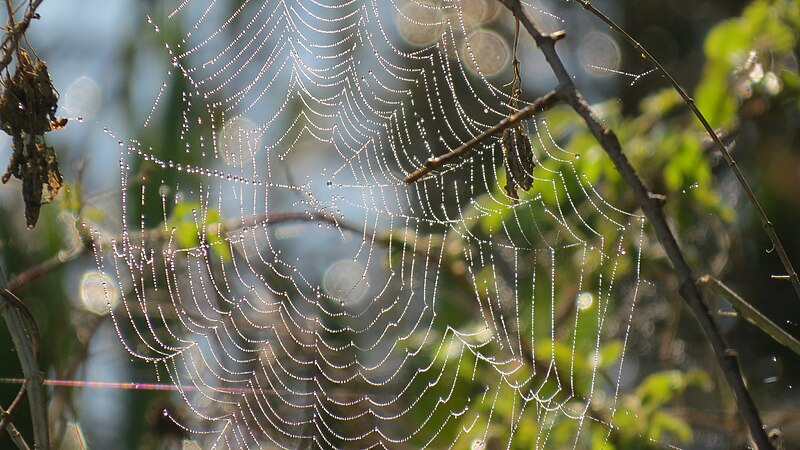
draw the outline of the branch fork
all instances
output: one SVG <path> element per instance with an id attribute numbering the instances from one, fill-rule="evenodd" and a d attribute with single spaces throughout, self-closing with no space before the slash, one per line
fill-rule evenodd
<path id="1" fill-rule="evenodd" d="M 672 231 L 663 215 L 664 197 L 651 192 L 628 160 L 615 133 L 604 125 L 577 89 L 555 49 L 555 42 L 565 37 L 563 30 L 551 34 L 543 33 L 535 22 L 528 16 L 519 0 L 497 0 L 512 12 L 516 20 L 521 23 L 545 57 L 558 81 L 558 87 L 536 100 L 530 105 L 509 116 L 458 148 L 446 154 L 428 159 L 423 165 L 405 178 L 405 183 L 413 183 L 456 158 L 467 155 L 475 145 L 527 118 L 562 101 L 570 106 L 583 120 L 632 191 L 644 214 L 650 222 L 660 242 L 672 264 L 680 286 L 679 291 L 698 321 L 712 347 L 718 363 L 734 395 L 741 415 L 757 448 L 762 449 L 773 449 L 741 373 L 736 354 L 729 348 L 711 315 L 707 305 L 695 282 L 695 278 Z M 735 163 L 690 98 L 680 86 L 646 50 L 612 21 L 591 5 L 588 0 L 578 0 L 579 4 L 599 17 L 623 35 L 665 74 L 709 132 L 712 138 L 731 166 L 736 169 Z M 796 288 L 800 287 L 800 283 L 796 283 L 797 276 L 774 233 L 772 226 L 739 172 L 734 170 L 756 208 L 758 215 L 779 253 Z"/>

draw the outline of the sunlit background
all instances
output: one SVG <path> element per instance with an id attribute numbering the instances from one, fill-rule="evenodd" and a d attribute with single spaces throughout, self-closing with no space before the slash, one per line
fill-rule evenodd
<path id="1" fill-rule="evenodd" d="M 48 143 L 56 148 L 67 185 L 60 201 L 44 207 L 38 227 L 27 232 L 17 180 L 0 187 L 0 262 L 6 279 L 81 244 L 73 209 L 58 202 L 81 201 L 86 220 L 98 234 L 111 238 L 121 232 L 120 141 L 161 142 L 182 129 L 182 118 L 163 111 L 150 113 L 174 67 L 164 43 L 177 39 L 188 30 L 155 30 L 148 17 L 161 24 L 176 2 L 44 0 L 26 38 L 46 62 L 61 99 L 58 113 L 71 119 L 65 129 L 47 134 Z M 177 395 L 112 383 L 160 383 L 151 367 L 131 357 L 122 346 L 108 311 L 121 305 L 120 282 L 111 270 L 99 271 L 94 256 L 89 252 L 19 289 L 17 293 L 33 312 L 42 331 L 42 368 L 47 379 L 86 382 L 90 386 L 52 386 L 50 411 L 67 448 L 141 448 L 196 445 L 162 413 L 182 414 Z M 786 329 L 798 336 L 799 309 L 786 283 L 769 278 L 782 270 L 732 178 L 715 155 L 711 155 L 715 191 L 734 216 L 721 230 L 692 221 L 697 211 L 675 211 L 675 223 L 686 241 L 726 250 L 715 258 L 703 259 L 702 250 L 689 251 L 691 259 L 704 262 L 701 270 L 722 273 L 734 288 Z M 568 38 L 557 47 L 579 86 L 593 104 L 635 115 L 643 97 L 668 84 L 606 26 L 571 2 L 548 2 L 533 12 L 546 30 L 566 28 Z M 740 14 L 747 1 L 671 1 L 603 1 L 596 4 L 646 45 L 690 90 L 700 81 L 704 64 L 703 43 L 709 29 L 722 19 Z M 798 109 L 785 118 L 761 104 L 766 113 L 757 115 L 738 131 L 735 155 L 750 177 L 796 264 L 800 264 L 800 241 L 795 230 L 800 224 L 800 155 L 797 136 Z M 704 363 L 703 336 L 681 304 L 667 265 L 662 260 L 654 263 L 645 277 L 653 283 L 644 293 L 631 325 L 631 338 L 619 384 L 630 389 L 643 374 L 675 367 L 703 366 L 715 376 L 714 367 Z M 799 358 L 738 318 L 722 314 L 719 319 L 733 347 L 738 350 L 749 384 L 769 424 L 782 426 L 788 438 L 797 439 L 796 388 L 791 384 L 800 371 Z M 273 229 L 287 260 L 296 258 L 301 271 L 319 279 L 321 287 L 346 310 L 358 311 L 376 291 L 372 271 L 349 256 L 361 244 L 360 237 L 331 246 L 328 239 L 339 232 L 309 233 L 310 226 L 287 223 Z M 490 0 L 464 0 L 461 24 L 467 38 L 457 43 L 456 57 L 474 74 L 481 73 L 497 88 L 510 83 L 514 25 L 508 12 Z M 238 166 L 254 150 L 275 139 L 274 131 L 260 129 L 261 115 L 255 110 L 224 125 L 221 157 L 228 166 Z M 411 50 L 428 46 L 442 39 L 444 16 L 431 12 L 432 2 L 401 2 L 404 18 L 396 15 L 395 30 Z M 322 197 L 328 194 L 323 180 L 305 180 L 309 169 L 325 158 L 309 141 L 298 139 L 297 148 L 281 162 L 271 163 L 273 181 L 295 186 L 309 182 L 309 190 Z M 735 410 L 719 411 L 720 404 L 709 405 L 715 415 L 729 418 L 720 424 L 704 419 L 705 410 L 689 398 L 688 420 L 694 425 L 693 448 L 727 448 L 726 432 L 740 431 Z M 780 71 L 797 71 L 797 59 L 786 52 L 768 60 L 735 85 L 743 102 L 752 96 L 755 84 L 780 95 Z M 520 52 L 523 92 L 544 92 L 555 80 L 542 57 L 523 34 Z M 0 327 L 1 378 L 22 377 L 5 328 Z M 595 308 L 598 300 L 591 291 L 573 293 L 578 310 Z M 711 180 L 684 179 L 675 191 L 688 198 L 701 182 L 706 190 Z M 656 192 L 672 189 L 670 182 L 651 167 L 645 169 Z M 14 423 L 28 436 L 31 430 L 26 405 L 14 415 Z M 8 405 L 19 387 L 11 383 L 0 384 L 0 404 Z M 10 157 L 10 138 L 0 135 L 0 161 Z M 223 217 L 238 214 L 239 205 L 227 202 L 219 206 Z M 298 200 L 287 194 L 275 203 L 290 209 Z M 193 0 L 187 8 L 203 9 L 208 5 Z M 11 446 L 8 436 L 2 435 L 0 447 Z M 723 313 L 731 309 L 720 302 Z M 365 57 L 365 66 L 376 62 Z"/>

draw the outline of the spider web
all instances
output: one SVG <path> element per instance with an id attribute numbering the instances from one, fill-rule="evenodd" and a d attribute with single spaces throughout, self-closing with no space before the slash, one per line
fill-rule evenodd
<path id="1" fill-rule="evenodd" d="M 97 265 L 117 279 L 124 294 L 121 306 L 111 310 L 119 336 L 129 353 L 152 364 L 158 380 L 175 384 L 184 407 L 162 412 L 205 447 L 435 448 L 580 447 L 614 432 L 627 325 L 610 324 L 612 313 L 630 318 L 637 296 L 644 219 L 604 199 L 602 184 L 580 170 L 581 151 L 562 149 L 563 130 L 551 130 L 546 113 L 524 123 L 535 149 L 534 187 L 515 201 L 506 195 L 502 150 L 496 138 L 416 184 L 404 184 L 403 178 L 430 157 L 458 147 L 508 115 L 513 20 L 497 1 L 269 0 L 233 2 L 185 0 L 148 19 L 171 62 L 142 129 L 158 128 L 161 121 L 181 121 L 181 131 L 170 148 L 157 148 L 137 139 L 121 140 L 122 239 L 97 242 Z M 526 5 L 543 18 L 556 16 Z"/>

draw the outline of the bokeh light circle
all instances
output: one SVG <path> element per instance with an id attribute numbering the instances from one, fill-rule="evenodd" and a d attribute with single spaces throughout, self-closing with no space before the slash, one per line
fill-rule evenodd
<path id="1" fill-rule="evenodd" d="M 511 52 L 509 46 L 501 36 L 496 32 L 483 30 L 477 30 L 469 35 L 464 45 L 462 56 L 467 67 L 473 71 L 481 74 L 485 76 L 491 76 L 499 73 L 510 64 Z"/>

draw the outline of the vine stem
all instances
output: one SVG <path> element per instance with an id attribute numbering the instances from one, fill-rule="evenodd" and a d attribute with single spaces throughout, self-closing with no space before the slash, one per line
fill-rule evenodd
<path id="1" fill-rule="evenodd" d="M 735 397 L 739 411 L 749 430 L 752 439 L 758 449 L 772 449 L 760 417 L 742 376 L 735 351 L 729 348 L 712 317 L 677 241 L 663 214 L 663 197 L 652 194 L 628 160 L 615 133 L 602 122 L 578 91 L 555 49 L 555 44 L 560 35 L 543 33 L 522 7 L 520 0 L 498 0 L 511 11 L 535 41 L 557 78 L 559 96 L 580 116 L 632 191 L 643 212 L 652 225 L 660 242 L 672 264 L 680 286 L 680 293 L 694 314 L 710 343 L 722 371 Z"/>
<path id="2" fill-rule="evenodd" d="M 743 174 L 722 140 L 696 105 L 694 101 L 677 81 L 657 59 L 651 55 L 647 49 L 605 14 L 592 5 L 588 0 L 575 0 L 585 9 L 600 19 L 625 38 L 644 58 L 654 65 L 656 69 L 666 77 L 674 89 L 678 93 L 700 122 L 711 139 L 716 149 L 721 153 L 737 179 L 754 209 L 780 260 L 793 286 L 796 295 L 800 300 L 800 280 L 771 222 Z"/>

